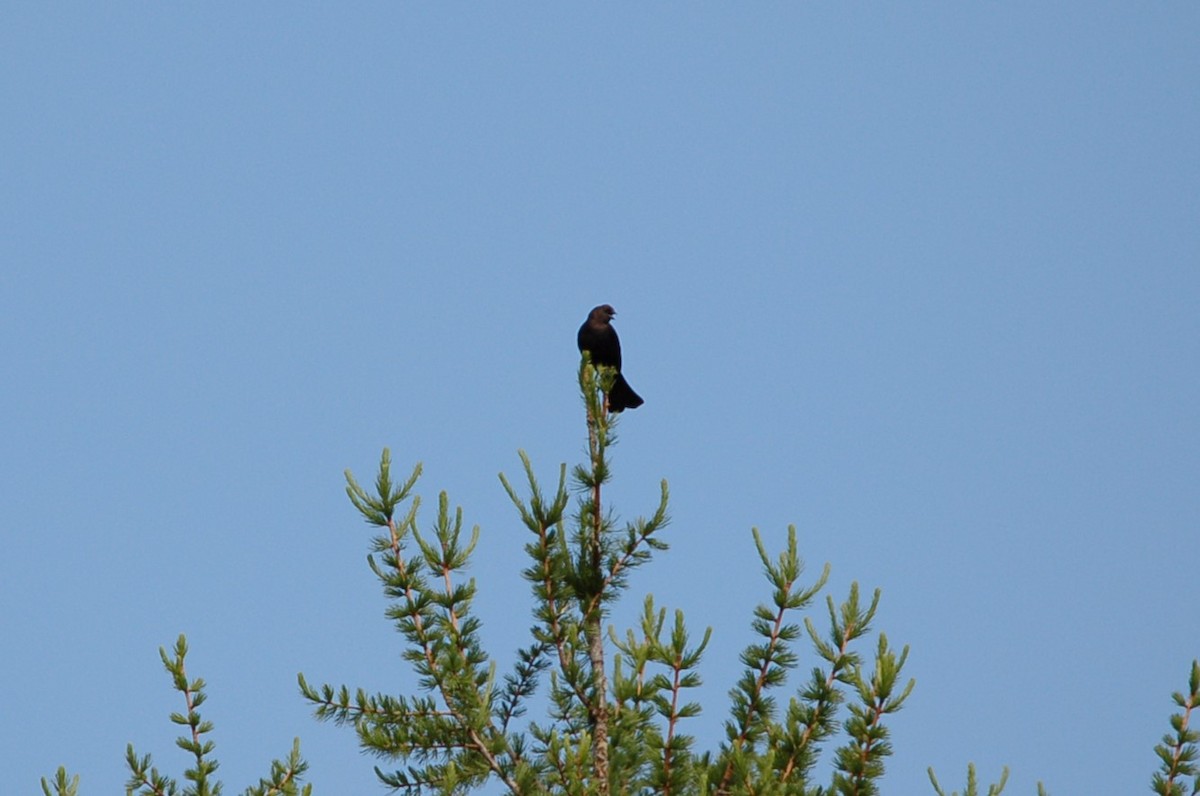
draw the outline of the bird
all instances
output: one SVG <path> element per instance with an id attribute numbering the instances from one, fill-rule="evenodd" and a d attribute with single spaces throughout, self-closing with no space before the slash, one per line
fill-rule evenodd
<path id="1" fill-rule="evenodd" d="M 618 413 L 627 408 L 637 408 L 645 402 L 630 386 L 621 373 L 622 364 L 620 343 L 616 330 L 610 323 L 616 312 L 611 305 L 603 304 L 592 309 L 577 333 L 577 342 L 580 352 L 588 352 L 594 365 L 602 365 L 614 368 L 618 372 L 607 397 L 609 412 Z"/>

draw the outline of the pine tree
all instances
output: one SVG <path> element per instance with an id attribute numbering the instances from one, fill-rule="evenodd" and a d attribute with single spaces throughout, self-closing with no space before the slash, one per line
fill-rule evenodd
<path id="1" fill-rule="evenodd" d="M 369 564 L 391 602 L 388 613 L 406 642 L 405 658 L 418 676 L 419 693 L 400 697 L 329 685 L 313 687 L 301 675 L 300 686 L 319 718 L 354 727 L 362 747 L 401 766 L 378 774 L 382 782 L 403 792 L 458 794 L 497 779 L 513 794 L 763 794 L 876 794 L 890 748 L 886 718 L 900 709 L 914 686 L 900 677 L 908 649 L 896 652 L 881 633 L 867 662 L 859 646 L 872 629 L 880 594 L 863 603 L 856 583 L 840 605 L 826 597 L 830 628 L 822 635 L 811 618 L 797 619 L 826 585 L 829 565 L 814 582 L 805 584 L 794 528 L 789 528 L 786 548 L 773 559 L 757 530 L 752 533 L 769 582 L 771 601 L 755 610 L 752 625 L 760 640 L 742 652 L 744 671 L 733 689 L 725 742 L 718 749 L 699 754 L 686 726 L 701 710 L 686 694 L 700 684 L 699 666 L 712 633 L 709 627 L 696 644 L 678 610 L 667 625 L 667 613 L 646 596 L 640 626 L 620 634 L 604 627 L 611 608 L 629 589 L 631 573 L 668 548 L 662 533 L 669 523 L 667 482 L 662 481 L 660 503 L 649 516 L 618 527 L 602 496 L 612 476 L 610 455 L 618 418 L 605 410 L 604 393 L 616 372 L 592 366 L 585 354 L 578 375 L 586 418 L 588 461 L 572 469 L 570 482 L 577 497 L 572 511 L 565 464 L 551 493 L 544 491 L 526 454 L 520 453 L 525 483 L 523 493 L 502 473 L 501 481 L 529 534 L 525 550 L 531 561 L 523 573 L 531 588 L 534 620 L 528 643 L 498 682 L 499 660 L 483 650 L 479 620 L 471 613 L 476 583 L 462 574 L 478 541 L 478 528 L 464 534 L 461 509 L 451 510 L 443 492 L 431 533 L 419 530 L 418 465 L 402 483 L 392 480 L 390 451 L 384 451 L 371 493 L 347 473 L 349 499 L 367 522 L 379 529 Z M 796 647 L 806 631 L 818 657 L 809 682 L 782 707 L 777 696 L 802 658 Z M 550 710 L 543 719 L 517 723 L 541 681 L 548 681 Z M 822 786 L 813 781 L 814 765 L 831 742 L 832 780 Z"/>
<path id="2" fill-rule="evenodd" d="M 401 482 L 392 480 L 390 451 L 385 448 L 370 492 L 347 471 L 347 494 L 360 515 L 377 530 L 368 563 L 389 601 L 388 616 L 405 642 L 404 658 L 416 676 L 416 694 L 392 695 L 329 685 L 314 687 L 300 674 L 299 689 L 320 719 L 354 728 L 362 748 L 396 765 L 375 770 L 382 783 L 403 794 L 461 794 L 497 781 L 512 795 L 698 794 L 823 796 L 879 793 L 886 759 L 892 752 L 886 718 L 900 710 L 915 686 L 901 677 L 909 648 L 896 651 L 882 632 L 864 657 L 880 601 L 878 589 L 865 601 L 856 582 L 842 602 L 823 598 L 829 624 L 821 630 L 808 611 L 827 584 L 830 568 L 806 583 L 794 527 L 788 527 L 786 546 L 773 558 L 757 529 L 751 530 L 771 596 L 754 610 L 751 625 L 758 639 L 741 653 L 742 673 L 731 689 L 723 743 L 702 753 L 687 730 L 702 708 L 688 694 L 701 683 L 700 666 L 714 629 L 694 641 L 680 610 L 670 615 L 646 595 L 638 627 L 619 632 L 604 625 L 614 604 L 630 589 L 633 571 L 667 550 L 668 486 L 663 480 L 659 504 L 649 517 L 618 526 L 602 492 L 612 476 L 610 457 L 618 419 L 605 409 L 604 394 L 616 375 L 612 369 L 592 366 L 585 353 L 578 376 L 586 419 L 588 460 L 571 471 L 561 464 L 553 493 L 543 491 L 528 455 L 519 451 L 525 482 L 520 490 L 501 473 L 500 480 L 529 535 L 525 548 L 533 618 L 529 638 L 498 679 L 502 658 L 484 649 L 480 621 L 472 612 L 477 584 L 463 574 L 479 541 L 479 528 L 464 532 L 462 511 L 442 492 L 430 532 L 418 529 L 420 464 Z M 220 796 L 211 722 L 200 718 L 206 683 L 186 676 L 186 638 L 180 635 L 171 654 L 160 648 L 163 664 L 187 709 L 169 718 L 185 730 L 175 744 L 195 756 L 180 785 L 129 746 L 127 795 L 143 796 Z M 1200 794 L 1199 739 L 1190 715 L 1200 704 L 1200 662 L 1192 661 L 1188 694 L 1176 693 L 1172 730 L 1155 749 L 1161 763 L 1151 788 L 1162 796 Z M 244 791 L 247 796 L 311 796 L 312 786 L 301 784 L 307 768 L 296 740 L 288 758 L 271 763 L 270 776 Z M 52 780 L 41 779 L 44 796 L 78 796 L 79 779 L 60 766 Z M 782 690 L 802 661 L 802 639 L 811 647 L 811 674 L 787 697 Z M 549 696 L 545 717 L 526 719 L 533 696 L 544 685 Z M 980 793 L 975 768 L 969 764 L 964 796 Z M 823 754 L 831 772 L 819 783 L 816 771 Z M 985 793 L 1000 796 L 1008 769 Z M 937 796 L 946 796 L 931 768 L 928 774 Z"/>

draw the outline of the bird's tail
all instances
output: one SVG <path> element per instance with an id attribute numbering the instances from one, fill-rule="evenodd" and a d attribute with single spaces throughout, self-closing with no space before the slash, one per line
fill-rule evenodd
<path id="1" fill-rule="evenodd" d="M 616 413 L 628 408 L 637 408 L 645 402 L 630 386 L 622 375 L 618 372 L 608 396 L 609 411 Z"/>

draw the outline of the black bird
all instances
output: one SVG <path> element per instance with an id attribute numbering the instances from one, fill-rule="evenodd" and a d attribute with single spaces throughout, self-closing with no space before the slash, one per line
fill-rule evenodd
<path id="1" fill-rule="evenodd" d="M 592 309 L 587 319 L 580 328 L 577 337 L 577 344 L 581 352 L 590 352 L 592 364 L 612 367 L 618 372 L 608 396 L 608 410 L 617 414 L 627 408 L 637 408 L 645 402 L 630 386 L 621 373 L 621 352 L 619 339 L 616 331 L 611 324 L 611 319 L 617 314 L 611 305 L 603 304 Z"/>

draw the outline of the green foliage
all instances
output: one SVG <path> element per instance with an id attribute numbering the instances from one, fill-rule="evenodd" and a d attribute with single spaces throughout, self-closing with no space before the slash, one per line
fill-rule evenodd
<path id="1" fill-rule="evenodd" d="M 968 767 L 967 785 L 961 796 L 978 796 L 978 783 L 975 765 L 969 762 Z M 1000 796 L 1007 782 L 1009 771 L 1008 767 L 1003 767 L 1000 779 L 997 783 L 988 786 L 987 796 Z M 931 766 L 927 772 L 936 793 L 940 796 L 947 796 L 940 785 Z M 1049 796 L 1042 783 L 1038 781 L 1037 786 L 1038 796 Z M 949 796 L 959 796 L 958 792 L 954 791 Z"/>
<path id="2" fill-rule="evenodd" d="M 500 479 L 527 532 L 525 577 L 531 588 L 533 623 L 528 646 L 517 650 L 508 668 L 482 648 L 479 621 L 471 612 L 476 584 L 463 574 L 478 539 L 478 527 L 464 535 L 461 509 L 452 510 L 444 492 L 429 531 L 421 531 L 418 497 L 412 494 L 420 467 L 401 485 L 391 481 L 389 451 L 384 451 L 372 494 L 347 473 L 348 495 L 366 522 L 379 529 L 368 562 L 389 601 L 388 615 L 405 642 L 404 657 L 416 673 L 417 694 L 392 695 L 298 680 L 318 718 L 353 727 L 364 750 L 401 765 L 376 772 L 387 786 L 410 793 L 462 794 L 495 778 L 510 792 L 544 794 L 875 793 L 891 748 L 886 718 L 900 709 L 914 686 L 900 678 L 908 650 L 894 651 L 880 634 L 870 656 L 859 650 L 878 610 L 879 592 L 865 605 L 855 583 L 842 603 L 826 597 L 830 627 L 822 633 L 804 613 L 827 583 L 829 567 L 813 582 L 803 582 L 795 528 L 788 529 L 786 550 L 772 557 L 757 530 L 752 532 L 771 592 L 771 601 L 756 608 L 751 624 L 759 639 L 742 653 L 743 673 L 733 689 L 725 742 L 714 752 L 699 752 L 686 724 L 702 710 L 687 694 L 701 684 L 699 667 L 714 632 L 709 627 L 695 644 L 680 611 L 669 614 L 646 595 L 638 628 L 603 630 L 610 606 L 629 590 L 631 574 L 668 546 L 660 536 L 669 523 L 667 483 L 662 482 L 659 503 L 648 516 L 621 524 L 603 501 L 603 488 L 612 478 L 610 451 L 616 440 L 616 417 L 607 412 L 603 393 L 614 377 L 608 368 L 593 368 L 585 355 L 578 376 L 587 421 L 588 459 L 570 471 L 560 465 L 553 490 L 544 490 L 527 455 L 519 453 L 525 482 L 520 490 L 502 473 Z M 808 681 L 780 707 L 780 692 L 803 657 L 798 645 L 807 634 L 817 662 Z M 520 722 L 537 687 L 546 682 L 548 705 L 545 717 Z M 814 782 L 814 766 L 829 743 L 832 773 L 825 786 Z"/>
<path id="3" fill-rule="evenodd" d="M 1170 722 L 1173 733 L 1165 734 L 1161 743 L 1154 748 L 1161 764 L 1160 770 L 1153 777 L 1152 790 L 1161 796 L 1182 796 L 1200 794 L 1200 768 L 1197 764 L 1197 744 L 1200 740 L 1200 730 L 1189 725 L 1192 711 L 1200 706 L 1200 661 L 1194 660 L 1190 671 L 1187 695 L 1176 691 L 1171 697 L 1182 712 L 1171 715 Z M 1190 777 L 1192 782 L 1184 783 Z"/>
<path id="4" fill-rule="evenodd" d="M 131 774 L 126 786 L 126 796 L 221 796 L 223 784 L 212 776 L 220 766 L 213 754 L 216 745 L 206 737 L 213 729 L 213 723 L 202 719 L 198 708 L 205 702 L 205 683 L 202 678 L 188 679 L 185 664 L 188 648 L 185 636 L 180 635 L 170 655 L 165 648 L 160 648 L 160 656 L 176 691 L 183 695 L 186 713 L 170 713 L 171 723 L 186 728 L 175 744 L 193 756 L 194 764 L 184 771 L 183 777 L 187 784 L 182 787 L 176 779 L 162 773 L 154 766 L 150 755 L 138 756 L 132 744 L 127 745 L 126 762 Z M 311 796 L 312 785 L 300 785 L 308 766 L 300 754 L 300 745 L 297 737 L 286 760 L 272 760 L 270 775 L 244 791 L 244 796 Z M 65 767 L 60 767 L 51 783 L 42 777 L 41 784 L 44 796 L 78 796 L 79 776 L 70 777 Z"/>
<path id="5" fill-rule="evenodd" d="M 967 784 L 961 796 L 979 796 L 976 768 L 973 763 L 968 763 Z M 1009 770 L 1006 766 L 1002 772 L 999 782 L 993 785 L 988 786 L 987 796 L 1000 796 L 1007 782 Z M 945 792 L 941 787 L 935 775 L 934 770 L 930 767 L 927 772 L 936 793 L 940 796 L 948 796 Z M 959 796 L 958 791 L 953 791 L 949 796 Z M 1039 792 L 1042 789 L 1039 784 Z"/>
<path id="6" fill-rule="evenodd" d="M 164 648 L 160 648 L 160 656 L 176 690 L 183 695 L 187 713 L 171 713 L 171 723 L 187 728 L 184 734 L 177 738 L 176 745 L 193 755 L 195 761 L 192 767 L 185 770 L 184 779 L 189 783 L 181 789 L 177 780 L 160 772 L 153 764 L 150 755 L 138 757 L 132 744 L 127 745 L 126 759 L 131 775 L 126 786 L 127 796 L 220 796 L 223 784 L 211 777 L 220 765 L 212 755 L 216 744 L 202 737 L 212 732 L 213 723 L 202 719 L 198 710 L 205 700 L 205 684 L 202 678 L 188 679 L 184 665 L 188 649 L 185 636 L 180 635 L 171 654 Z M 308 765 L 300 755 L 299 739 L 295 739 L 287 761 L 272 761 L 270 776 L 244 791 L 244 796 L 311 796 L 312 785 L 299 786 Z M 41 784 L 44 796 L 77 796 L 79 776 L 70 777 L 65 767 L 59 767 L 52 783 L 42 777 Z"/>
<path id="7" fill-rule="evenodd" d="M 77 796 L 79 779 L 78 775 L 70 777 L 65 767 L 60 766 L 57 770 L 53 783 L 48 783 L 44 777 L 40 780 L 44 796 Z"/>
<path id="8" fill-rule="evenodd" d="M 367 561 L 388 602 L 386 614 L 404 642 L 403 658 L 416 675 L 417 693 L 400 696 L 297 680 L 318 719 L 352 727 L 362 748 L 390 766 L 374 768 L 383 785 L 408 794 L 461 794 L 498 780 L 510 794 L 816 796 L 877 794 L 892 748 L 887 718 L 901 709 L 915 685 L 902 677 L 909 649 L 894 650 L 883 632 L 867 647 L 881 599 L 877 589 L 866 602 L 854 582 L 841 602 L 825 594 L 827 625 L 819 626 L 808 612 L 828 581 L 830 567 L 806 582 L 795 527 L 788 527 L 785 549 L 772 556 L 757 529 L 751 529 L 771 598 L 754 609 L 750 623 L 756 639 L 741 652 L 742 671 L 732 689 L 724 739 L 714 751 L 700 751 L 687 729 L 702 707 L 689 696 L 702 683 L 699 668 L 714 632 L 708 627 L 696 643 L 680 610 L 670 613 L 647 594 L 636 629 L 602 628 L 612 605 L 630 589 L 630 575 L 668 547 L 661 534 L 669 523 L 667 482 L 662 482 L 659 503 L 647 517 L 621 524 L 603 501 L 603 487 L 613 478 L 609 453 L 616 440 L 616 417 L 608 413 L 605 398 L 616 371 L 593 367 L 585 353 L 578 376 L 587 422 L 588 460 L 570 471 L 561 464 L 553 491 L 545 492 L 526 453 L 519 452 L 525 482 L 520 490 L 502 473 L 499 478 L 527 532 L 525 580 L 530 584 L 533 620 L 527 645 L 512 651 L 507 664 L 483 648 L 480 621 L 473 611 L 477 584 L 464 574 L 480 539 L 478 525 L 466 531 L 462 513 L 442 491 L 427 531 L 419 527 L 418 464 L 402 482 L 392 480 L 390 451 L 384 449 L 371 492 L 346 471 L 348 498 L 366 522 L 376 530 Z M 206 684 L 185 674 L 186 640 L 181 634 L 171 654 L 160 648 L 161 659 L 187 709 L 169 718 L 184 731 L 175 743 L 194 758 L 181 785 L 127 746 L 128 796 L 221 796 L 211 723 L 200 718 Z M 1200 662 L 1193 661 L 1187 695 L 1176 693 L 1170 732 L 1154 750 L 1162 763 L 1152 789 L 1163 796 L 1200 794 L 1199 731 L 1190 726 L 1190 714 L 1200 703 Z M 247 796 L 311 796 L 312 785 L 300 785 L 307 767 L 296 739 L 286 761 L 272 761 L 270 775 L 244 791 Z M 79 779 L 60 767 L 52 781 L 41 780 L 43 796 L 77 796 Z M 545 716 L 526 719 L 532 700 L 541 685 L 547 688 Z M 969 764 L 963 796 L 980 794 L 974 764 Z M 811 667 L 790 694 L 783 691 L 806 659 Z M 1006 767 L 986 796 L 1000 796 L 1009 775 Z M 929 777 L 937 796 L 947 796 L 930 768 Z M 817 767 L 824 754 L 828 773 L 818 782 Z"/>
<path id="9" fill-rule="evenodd" d="M 151 756 L 138 757 L 132 744 L 128 744 L 126 758 L 131 775 L 127 783 L 127 793 L 139 796 L 220 796 L 223 785 L 211 777 L 220 765 L 212 755 L 215 745 L 211 740 L 201 738 L 213 730 L 213 722 L 202 720 L 197 708 L 205 702 L 204 681 L 200 677 L 189 681 L 185 669 L 185 660 L 188 649 L 185 636 L 179 636 L 172 655 L 160 647 L 160 656 L 166 669 L 171 676 L 174 688 L 184 696 L 187 713 L 172 713 L 170 719 L 174 724 L 188 728 L 177 740 L 176 745 L 195 756 L 194 766 L 184 771 L 184 777 L 190 784 L 180 790 L 176 780 L 159 772 L 152 764 Z M 270 777 L 244 791 L 245 796 L 311 796 L 311 784 L 300 788 L 299 782 L 307 767 L 299 753 L 299 741 L 297 738 L 286 762 L 272 761 Z"/>

